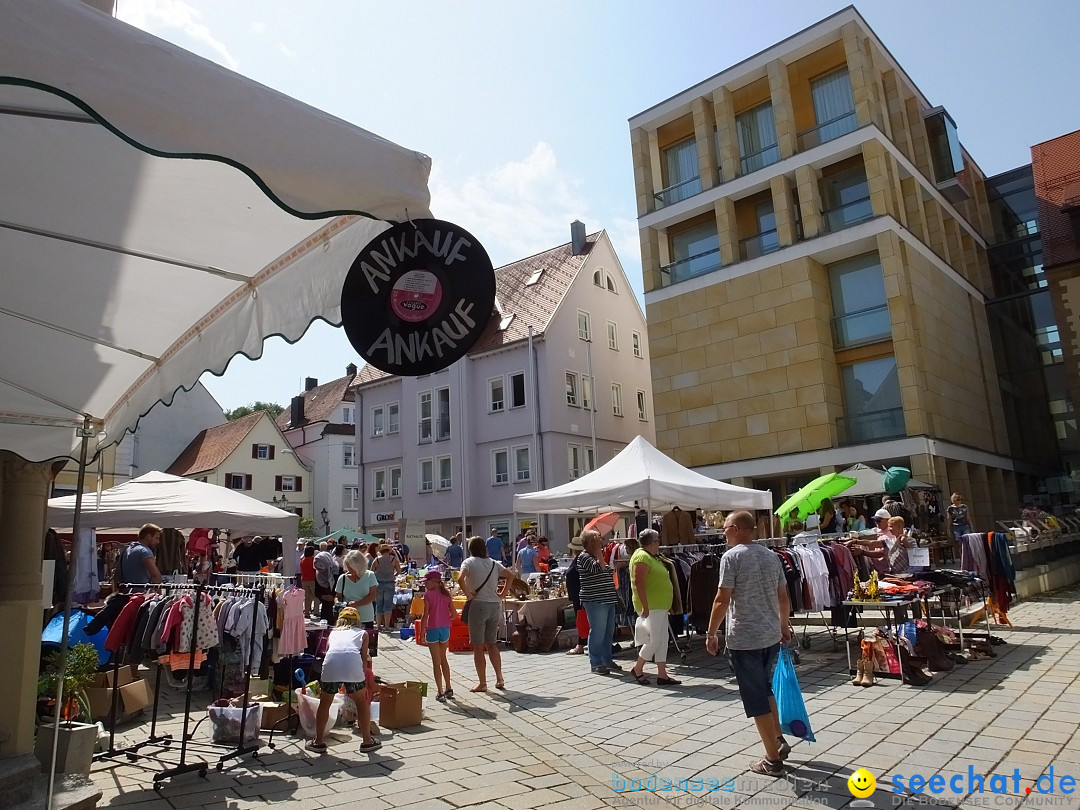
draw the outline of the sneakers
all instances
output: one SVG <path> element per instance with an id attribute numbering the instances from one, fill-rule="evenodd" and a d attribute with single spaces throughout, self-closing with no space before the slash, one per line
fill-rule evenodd
<path id="1" fill-rule="evenodd" d="M 778 748 L 779 758 L 781 762 L 786 761 L 790 755 L 792 749 L 789 743 L 782 736 L 778 738 Z"/>
<path id="2" fill-rule="evenodd" d="M 616 671 L 621 672 L 623 671 L 623 667 L 619 665 L 614 662 L 611 662 L 605 665 L 608 670 Z"/>
<path id="3" fill-rule="evenodd" d="M 605 675 L 611 674 L 609 668 L 605 666 L 592 667 L 591 670 L 592 674 Z"/>
<path id="4" fill-rule="evenodd" d="M 369 743 L 362 743 L 359 748 L 360 753 L 367 753 L 379 750 L 382 746 L 382 742 L 374 739 Z"/>

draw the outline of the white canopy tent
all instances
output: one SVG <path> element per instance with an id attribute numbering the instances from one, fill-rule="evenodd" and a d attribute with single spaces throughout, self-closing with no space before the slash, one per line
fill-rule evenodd
<path id="1" fill-rule="evenodd" d="M 159 399 L 169 403 L 179 387 L 190 388 L 204 371 L 222 372 L 235 353 L 259 358 L 266 336 L 298 340 L 316 317 L 339 324 L 341 285 L 354 256 L 391 221 L 430 216 L 427 183 L 431 160 L 238 75 L 110 17 L 77 0 L 0 0 L 0 186 L 0 249 L 4 294 L 0 311 L 0 447 L 33 462 L 74 455 L 75 428 L 87 420 L 100 445 L 118 442 Z"/>
<path id="2" fill-rule="evenodd" d="M 772 493 L 732 485 L 708 477 L 682 466 L 658 450 L 640 434 L 609 462 L 594 471 L 560 486 L 542 491 L 514 496 L 514 511 L 520 513 L 580 514 L 604 511 L 626 511 L 640 508 L 658 512 L 677 504 L 683 508 L 772 510 Z"/>
<path id="3" fill-rule="evenodd" d="M 95 495 L 84 496 L 80 520 L 84 527 L 100 528 L 133 527 L 149 522 L 168 527 L 186 527 L 205 526 L 226 529 L 244 534 L 281 535 L 286 556 L 293 553 L 298 532 L 298 515 L 272 506 L 241 493 L 216 485 L 154 471 L 145 474 Z M 52 498 L 48 503 L 48 523 L 55 528 L 66 528 L 72 526 L 76 505 L 76 496 Z"/>

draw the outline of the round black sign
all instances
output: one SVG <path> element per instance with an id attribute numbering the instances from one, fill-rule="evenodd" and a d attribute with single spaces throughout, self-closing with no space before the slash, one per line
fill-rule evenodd
<path id="1" fill-rule="evenodd" d="M 379 234 L 354 260 L 343 285 L 341 306 L 342 324 L 350 342 L 364 360 L 386 373 L 404 376 L 428 374 L 447 368 L 467 353 L 486 328 L 493 311 L 496 289 L 493 265 L 485 249 L 470 233 L 451 223 L 431 218 L 398 224 Z"/>

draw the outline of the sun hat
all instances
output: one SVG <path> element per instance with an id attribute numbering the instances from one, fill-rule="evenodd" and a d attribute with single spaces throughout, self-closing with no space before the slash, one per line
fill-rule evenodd
<path id="1" fill-rule="evenodd" d="M 584 547 L 580 536 L 574 536 L 571 540 L 569 546 L 569 551 L 583 551 Z"/>
<path id="2" fill-rule="evenodd" d="M 887 520 L 891 518 L 892 514 L 888 510 L 881 508 L 875 512 L 874 517 L 875 520 L 879 520 L 883 519 Z"/>

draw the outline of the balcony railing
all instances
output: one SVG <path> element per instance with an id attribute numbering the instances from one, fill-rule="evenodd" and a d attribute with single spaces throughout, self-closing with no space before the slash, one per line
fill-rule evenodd
<path id="1" fill-rule="evenodd" d="M 838 316 L 832 320 L 837 349 L 849 348 L 885 340 L 891 337 L 891 321 L 887 303 Z"/>
<path id="2" fill-rule="evenodd" d="M 740 256 L 744 260 L 752 259 L 779 250 L 780 245 L 776 228 L 739 241 Z"/>
<path id="3" fill-rule="evenodd" d="M 659 208 L 678 202 L 700 193 L 702 189 L 700 177 L 697 176 L 665 188 L 655 193 L 654 197 Z"/>
<path id="4" fill-rule="evenodd" d="M 840 445 L 847 445 L 902 438 L 907 436 L 902 407 L 864 413 L 854 416 L 841 417 L 837 419 L 838 441 Z"/>
<path id="5" fill-rule="evenodd" d="M 868 196 L 822 212 L 823 219 L 826 231 L 835 232 L 855 225 L 873 218 L 873 212 L 870 197 Z"/>
<path id="6" fill-rule="evenodd" d="M 804 151 L 835 139 L 858 128 L 857 118 L 853 110 L 819 125 L 798 135 L 798 139 L 800 151 Z"/>
<path id="7" fill-rule="evenodd" d="M 779 149 L 777 144 L 773 144 L 763 149 L 749 155 L 741 156 L 740 163 L 740 170 L 742 175 L 747 175 L 779 161 L 780 157 Z"/>
<path id="8" fill-rule="evenodd" d="M 662 287 L 720 269 L 724 266 L 721 260 L 719 248 L 714 249 L 672 263 L 660 268 Z"/>

